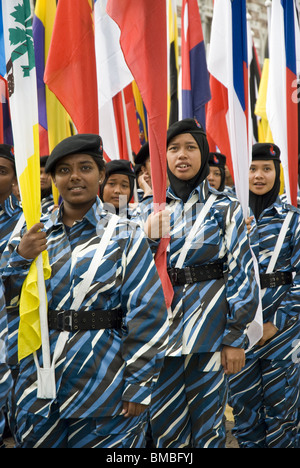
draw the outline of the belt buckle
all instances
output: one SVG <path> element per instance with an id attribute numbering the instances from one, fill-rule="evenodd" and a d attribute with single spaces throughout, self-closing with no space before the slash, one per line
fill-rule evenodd
<path id="1" fill-rule="evenodd" d="M 270 273 L 269 276 L 270 284 L 269 282 L 269 287 L 272 288 L 276 287 L 276 273 Z"/>
<path id="2" fill-rule="evenodd" d="M 72 331 L 73 323 L 73 315 L 71 310 L 69 311 L 61 310 L 63 311 L 58 312 L 57 315 L 57 329 L 60 331 Z"/>

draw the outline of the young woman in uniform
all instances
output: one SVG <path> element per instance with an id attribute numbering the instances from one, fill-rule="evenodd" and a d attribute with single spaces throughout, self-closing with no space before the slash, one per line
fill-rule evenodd
<path id="1" fill-rule="evenodd" d="M 209 169 L 208 163 L 209 149 L 205 133 L 195 119 L 186 119 L 172 125 L 167 132 L 167 160 L 170 185 L 167 190 L 167 209 L 154 215 L 150 198 L 140 205 L 145 221 L 144 228 L 155 251 L 161 237 L 170 233 L 170 242 L 168 250 L 168 272 L 174 288 L 174 296 L 170 314 L 170 339 L 164 365 L 154 392 L 150 409 L 152 435 L 155 445 L 160 448 L 201 447 L 221 448 L 225 446 L 225 430 L 223 418 L 227 399 L 227 375 L 240 371 L 244 364 L 246 347 L 248 342 L 246 331 L 255 314 L 258 302 L 258 292 L 244 219 L 239 203 L 228 194 L 222 194 L 209 187 L 207 180 Z"/>
<path id="2" fill-rule="evenodd" d="M 246 353 L 246 364 L 242 372 L 230 378 L 230 392 L 235 421 L 234 433 L 241 448 L 291 448 L 297 446 L 297 419 L 299 404 L 300 383 L 299 364 L 300 344 L 299 340 L 300 332 L 300 210 L 282 202 L 279 196 L 280 184 L 280 150 L 275 144 L 259 143 L 253 146 L 252 159 L 249 175 L 250 201 L 252 228 L 250 232 L 251 242 L 259 264 L 262 293 L 263 321 L 263 336 L 256 346 Z"/>
<path id="3" fill-rule="evenodd" d="M 84 448 L 102 448 L 143 447 L 145 443 L 144 430 L 151 394 L 163 361 L 168 334 L 167 314 L 161 285 L 149 246 L 142 230 L 136 224 L 105 211 L 97 195 L 104 172 L 104 161 L 102 157 L 102 141 L 98 135 L 78 135 L 65 139 L 55 147 L 47 161 L 46 171 L 50 172 L 63 200 L 60 208 L 47 219 L 44 225 L 40 222 L 9 245 L 7 266 L 2 273 L 6 288 L 8 303 L 18 304 L 22 286 L 32 261 L 47 248 L 51 269 L 51 278 L 46 281 L 51 358 L 58 342 L 65 344 L 55 362 L 56 397 L 44 400 L 38 392 L 37 367 L 42 365 L 41 349 L 36 352 L 36 359 L 31 355 L 21 360 L 16 390 L 18 437 L 21 447 Z M 106 239 L 107 243 L 101 255 L 98 249 Z M 81 291 L 87 276 L 91 276 L 89 284 Z M 115 226 L 109 235 L 112 220 Z M 95 268 L 91 275 L 90 265 Z"/>

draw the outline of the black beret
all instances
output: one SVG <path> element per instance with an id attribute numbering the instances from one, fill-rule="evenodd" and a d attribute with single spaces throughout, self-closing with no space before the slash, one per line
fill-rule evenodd
<path id="1" fill-rule="evenodd" d="M 252 160 L 276 160 L 280 162 L 280 152 L 281 154 L 279 147 L 272 143 L 257 143 L 253 145 L 252 150 Z"/>
<path id="2" fill-rule="evenodd" d="M 149 144 L 147 141 L 141 148 L 137 154 L 136 156 L 135 154 L 134 160 L 135 164 L 141 164 L 145 163 L 148 158 L 150 157 L 149 148 Z"/>
<path id="3" fill-rule="evenodd" d="M 209 165 L 211 166 L 215 166 L 220 167 L 220 166 L 225 168 L 226 162 L 226 157 L 224 154 L 217 152 L 211 152 L 209 155 Z"/>
<path id="4" fill-rule="evenodd" d="M 68 155 L 75 154 L 87 154 L 93 157 L 95 161 L 99 163 L 103 163 L 103 147 L 102 140 L 100 136 L 96 134 L 76 134 L 65 139 L 58 143 L 51 153 L 46 163 L 45 170 L 47 172 L 51 172 L 54 168 L 57 162 L 64 157 Z"/>
<path id="5" fill-rule="evenodd" d="M 171 140 L 176 136 L 183 133 L 191 133 L 195 138 L 198 142 L 198 136 L 206 137 L 206 134 L 200 123 L 196 120 L 192 118 L 187 118 L 180 121 L 178 121 L 172 124 L 169 128 L 167 132 L 167 146 Z"/>
<path id="6" fill-rule="evenodd" d="M 133 165 L 130 161 L 124 160 L 113 160 L 107 163 L 106 164 L 105 168 L 106 176 L 105 174 L 106 180 L 110 175 L 115 174 L 122 174 L 135 178 L 136 176 L 135 171 Z"/>
<path id="7" fill-rule="evenodd" d="M 13 146 L 6 144 L 0 144 L 0 157 L 2 157 L 9 160 L 14 164 L 15 164 L 14 150 Z"/>

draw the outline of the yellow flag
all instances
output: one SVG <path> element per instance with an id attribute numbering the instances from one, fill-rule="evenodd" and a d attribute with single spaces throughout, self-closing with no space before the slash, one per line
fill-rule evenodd
<path id="1" fill-rule="evenodd" d="M 267 116 L 266 107 L 267 96 L 269 73 L 269 60 L 267 57 L 264 61 L 258 94 L 258 96 L 255 108 L 255 114 L 261 118 L 258 125 L 258 137 L 260 143 L 274 143 L 273 138 Z M 284 178 L 283 169 L 281 165 L 281 170 L 280 181 L 281 179 L 280 188 L 280 194 L 284 194 Z"/>
<path id="2" fill-rule="evenodd" d="M 273 138 L 271 132 L 267 116 L 266 107 L 267 94 L 269 73 L 269 59 L 265 59 L 264 61 L 258 94 L 257 100 L 255 108 L 255 114 L 261 118 L 258 128 L 259 134 L 259 142 L 263 143 L 264 142 L 273 142 Z"/>
<path id="3" fill-rule="evenodd" d="M 39 307 L 40 302 L 37 284 L 37 272 L 36 261 L 34 261 L 27 276 L 23 285 L 20 301 L 20 311 L 23 311 L 20 315 L 20 324 L 18 338 L 18 358 L 20 360 L 31 354 L 35 350 L 39 349 L 41 346 L 41 334 L 40 330 Z M 49 279 L 51 275 L 51 270 L 48 256 L 46 251 L 42 253 L 43 258 L 44 278 Z"/>
<path id="4" fill-rule="evenodd" d="M 23 210 L 28 230 L 40 221 L 41 211 L 40 184 L 40 165 L 37 92 L 36 72 L 33 39 L 31 5 L 29 0 L 12 0 L 2 3 L 3 29 L 7 67 L 7 78 L 9 85 L 9 95 L 16 168 L 20 190 Z M 33 265 L 22 289 L 20 302 L 19 353 L 23 357 L 37 350 L 36 334 L 42 336 L 39 327 L 39 321 L 36 317 L 39 311 L 39 302 L 37 282 L 37 270 Z M 46 251 L 43 259 L 47 261 L 48 256 Z M 50 266 L 47 262 L 47 272 Z M 26 335 L 26 345 L 24 340 Z"/>

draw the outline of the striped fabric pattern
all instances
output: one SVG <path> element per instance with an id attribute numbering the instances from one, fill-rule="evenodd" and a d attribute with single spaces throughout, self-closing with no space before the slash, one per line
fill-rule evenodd
<path id="1" fill-rule="evenodd" d="M 249 247 L 249 243 L 242 212 L 239 202 L 228 194 L 221 194 L 211 189 L 205 181 L 196 188 L 185 205 L 174 194 L 169 187 L 167 193 L 167 207 L 171 212 L 171 233 L 170 248 L 168 254 L 168 267 L 174 267 L 183 247 L 185 239 L 210 192 L 217 193 L 218 196 L 199 231 L 193 241 L 183 266 L 200 265 L 218 262 L 224 264 L 225 279 L 214 280 L 174 287 L 174 297 L 172 305 L 173 319 L 171 325 L 169 346 L 167 356 L 179 356 L 183 354 L 214 352 L 219 351 L 222 345 L 228 345 L 238 347 L 247 347 L 246 331 L 255 314 L 258 302 L 258 288 L 254 276 L 253 264 Z M 142 203 L 140 216 L 145 220 L 152 211 L 152 199 L 147 199 Z M 154 242 L 153 251 L 158 246 Z"/>
<path id="2" fill-rule="evenodd" d="M 5 305 L 5 301 L 3 284 L 0 278 L 0 410 L 5 405 L 7 397 L 12 386 L 12 379 L 10 371 L 7 364 L 7 355 L 6 351 L 7 345 L 7 319 Z M 0 426 L 2 419 L 2 414 L 0 417 Z"/>
<path id="3" fill-rule="evenodd" d="M 15 226 L 17 223 L 22 213 L 22 209 L 19 203 L 14 195 L 10 195 L 4 202 L 3 206 L 0 206 L 0 230 L 1 234 L 0 245 L 0 256 L 1 256 L 10 238 Z"/>
<path id="4" fill-rule="evenodd" d="M 106 417 L 119 414 L 122 409 L 122 399 L 147 404 L 163 361 L 168 335 L 167 313 L 162 289 L 150 249 L 143 233 L 138 225 L 127 220 L 120 220 L 91 285 L 82 303 L 81 309 L 87 311 L 96 309 L 109 310 L 122 307 L 124 315 L 124 324 L 121 330 L 100 330 L 71 333 L 63 354 L 56 365 L 57 398 L 62 418 Z M 100 238 L 105 234 L 105 228 L 111 215 L 102 209 L 102 203 L 98 200 L 83 219 L 66 231 L 61 218 L 61 210 L 53 214 L 44 224 L 47 235 L 49 257 L 53 275 L 46 283 L 49 308 L 53 310 L 69 310 L 75 296 L 88 268 Z M 20 375 L 16 390 L 17 402 L 25 411 L 36 412 L 43 416 L 48 415 L 52 403 L 36 399 L 37 382 L 35 365 L 32 356 L 20 362 Z M 31 262 L 25 260 L 14 250 L 2 275 L 8 292 L 6 298 L 9 304 L 17 304 L 21 287 Z M 50 334 L 51 351 L 53 352 L 59 332 L 52 330 Z M 19 243 L 17 237 L 10 247 L 10 251 Z"/>

